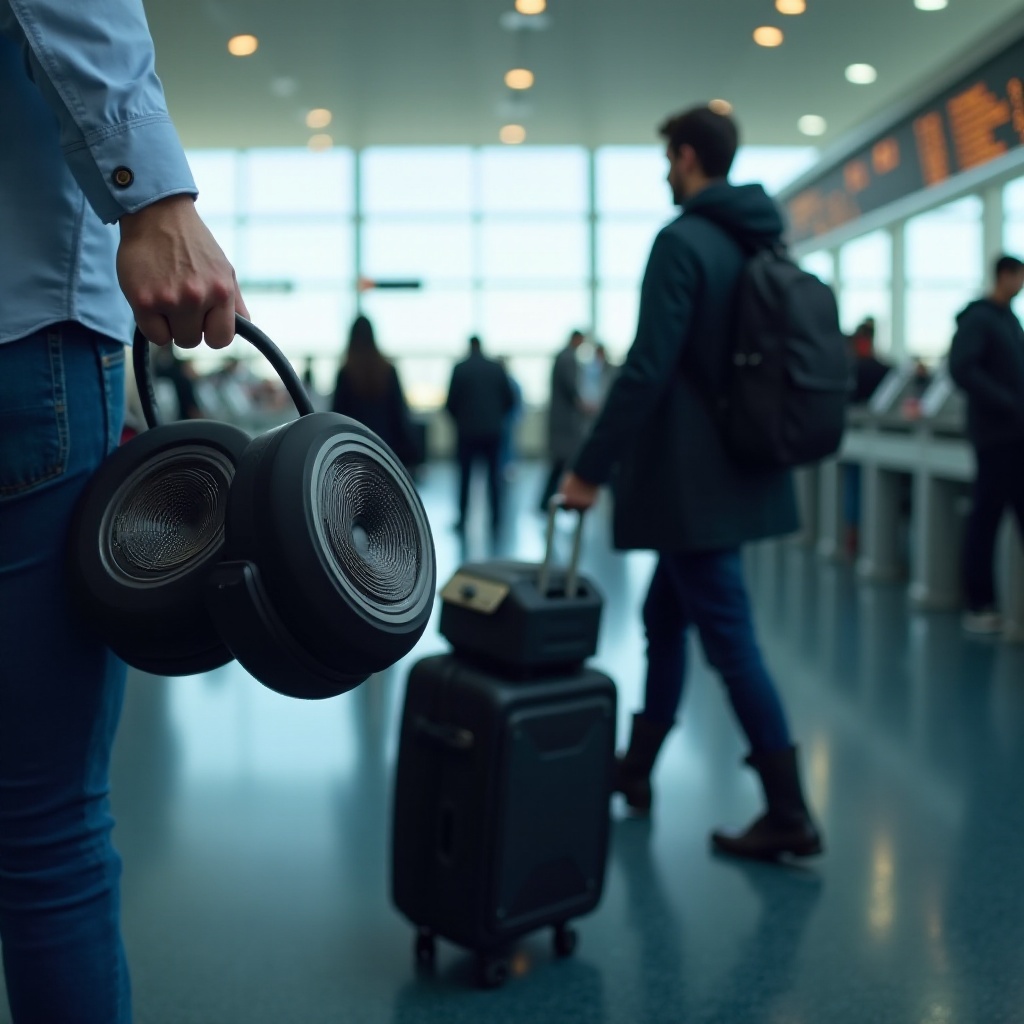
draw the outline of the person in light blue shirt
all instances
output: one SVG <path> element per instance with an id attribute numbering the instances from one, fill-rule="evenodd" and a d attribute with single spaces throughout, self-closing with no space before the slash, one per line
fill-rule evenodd
<path id="1" fill-rule="evenodd" d="M 108 765 L 123 692 L 125 667 L 83 626 L 70 606 L 64 585 L 65 540 L 73 506 L 91 473 L 119 440 L 124 403 L 124 350 L 134 320 L 154 343 L 222 347 L 233 338 L 233 312 L 246 313 L 233 270 L 193 207 L 196 189 L 155 73 L 153 46 L 140 0 L 0 0 L 0 940 L 9 1002 L 15 1024 L 123 1024 L 131 1019 L 129 983 L 119 928 L 119 861 L 110 841 Z"/>

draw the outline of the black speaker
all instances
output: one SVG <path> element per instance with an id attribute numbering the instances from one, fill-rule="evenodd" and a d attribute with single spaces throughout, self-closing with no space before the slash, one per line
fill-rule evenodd
<path id="1" fill-rule="evenodd" d="M 291 697 L 322 698 L 344 692 L 403 657 L 417 642 L 429 620 L 436 580 L 433 542 L 423 505 L 407 472 L 384 442 L 359 422 L 336 413 L 316 413 L 290 364 L 266 335 L 239 316 L 235 331 L 268 357 L 297 406 L 300 418 L 253 438 L 231 425 L 201 420 L 158 426 L 148 363 L 148 343 L 137 331 L 133 355 L 144 412 L 151 428 L 110 455 L 89 484 L 76 511 L 69 548 L 70 582 L 81 608 L 114 651 L 133 666 L 165 676 L 203 672 L 235 658 L 260 682 Z"/>

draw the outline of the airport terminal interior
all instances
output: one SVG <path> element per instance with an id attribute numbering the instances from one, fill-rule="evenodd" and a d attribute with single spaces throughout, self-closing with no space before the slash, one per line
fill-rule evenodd
<path id="1" fill-rule="evenodd" d="M 145 0 L 160 74 L 200 192 L 197 207 L 234 264 L 252 319 L 289 357 L 320 409 L 328 409 L 353 319 L 368 316 L 382 352 L 395 364 L 422 446 L 411 475 L 431 523 L 439 590 L 463 564 L 493 559 L 541 562 L 547 521 L 538 506 L 549 465 L 546 427 L 553 361 L 575 329 L 586 336 L 576 355 L 580 386 L 598 399 L 635 338 L 642 275 L 654 236 L 674 215 L 660 122 L 696 103 L 736 116 L 743 138 L 731 180 L 763 183 L 783 211 L 791 254 L 834 290 L 845 335 L 869 334 L 885 377 L 850 413 L 838 453 L 795 474 L 802 524 L 794 535 L 749 545 L 742 556 L 760 643 L 789 712 L 810 805 L 827 843 L 822 856 L 771 864 L 713 855 L 709 832 L 748 824 L 762 804 L 741 731 L 695 636 L 683 706 L 654 771 L 654 812 L 637 817 L 614 795 L 603 899 L 575 922 L 579 948 L 561 958 L 544 928 L 514 942 L 505 985 L 482 989 L 473 953 L 441 939 L 429 969 L 414 956 L 415 929 L 391 900 L 392 814 L 403 700 L 412 665 L 449 648 L 439 630 L 440 596 L 421 641 L 393 667 L 329 701 L 296 701 L 258 684 L 236 661 L 204 674 L 166 678 L 131 669 L 113 766 L 114 841 L 123 858 L 123 918 L 137 1024 L 991 1024 L 1024 1021 L 1024 552 L 1018 524 L 1007 514 L 995 553 L 1001 630 L 966 630 L 961 559 L 975 466 L 961 395 L 945 365 L 959 310 L 991 289 L 994 260 L 1005 253 L 1024 259 L 1024 3 L 1017 0 L 386 0 L 368 3 Z M 614 550 L 608 492 L 583 520 L 580 571 L 604 597 L 594 665 L 616 683 L 618 748 L 643 700 L 646 645 L 640 613 L 656 556 Z M 503 463 L 504 519 L 492 532 L 481 476 L 459 530 L 454 429 L 444 409 L 452 369 L 475 334 L 519 386 L 522 398 Z M 259 433 L 295 415 L 267 363 L 238 339 L 226 353 L 197 348 L 158 368 L 157 395 L 164 417 L 209 416 Z M 552 540 L 557 565 L 572 557 L 574 517 L 560 511 Z M 129 396 L 128 426 L 144 428 Z"/>

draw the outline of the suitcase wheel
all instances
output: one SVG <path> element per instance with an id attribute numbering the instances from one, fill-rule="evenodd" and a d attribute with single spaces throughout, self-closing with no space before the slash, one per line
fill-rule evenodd
<path id="1" fill-rule="evenodd" d="M 415 938 L 414 947 L 415 962 L 419 968 L 429 969 L 434 966 L 436 959 L 436 940 L 433 933 L 428 929 L 423 928 L 418 931 Z"/>
<path id="2" fill-rule="evenodd" d="M 509 973 L 509 962 L 507 958 L 499 955 L 482 954 L 477 958 L 476 971 L 477 982 L 480 988 L 493 989 L 502 987 L 508 979 Z"/>
<path id="3" fill-rule="evenodd" d="M 555 927 L 553 944 L 556 955 L 560 958 L 566 958 L 572 956 L 576 949 L 578 942 L 578 933 L 566 923 Z"/>

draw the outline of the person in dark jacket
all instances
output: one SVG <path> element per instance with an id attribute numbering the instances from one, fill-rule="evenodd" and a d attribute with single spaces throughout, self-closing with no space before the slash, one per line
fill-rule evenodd
<path id="1" fill-rule="evenodd" d="M 332 411 L 351 417 L 368 427 L 388 445 L 403 464 L 410 466 L 418 463 L 420 455 L 414 448 L 412 423 L 396 368 L 378 349 L 372 324 L 366 316 L 359 316 L 352 324 L 345 359 L 338 373 L 331 406 Z"/>
<path id="2" fill-rule="evenodd" d="M 635 716 L 628 751 L 619 759 L 615 786 L 633 809 L 643 812 L 651 806 L 650 773 L 660 748 L 673 723 L 684 685 L 689 627 L 697 628 L 707 658 L 723 679 L 735 714 L 750 744 L 749 764 L 760 774 L 768 810 L 740 835 L 715 832 L 711 841 L 716 852 L 759 859 L 819 854 L 823 842 L 804 801 L 797 758 L 780 698 L 758 648 L 742 572 L 741 547 L 746 542 L 791 533 L 798 523 L 793 481 L 788 471 L 744 471 L 731 460 L 711 414 L 708 394 L 721 393 L 730 359 L 730 329 L 738 282 L 748 251 L 779 242 L 783 226 L 778 210 L 760 185 L 731 186 L 726 179 L 738 145 L 737 125 L 729 117 L 699 106 L 667 120 L 660 130 L 668 142 L 669 182 L 683 213 L 656 236 L 642 285 L 637 335 L 597 421 L 561 488 L 567 507 L 584 509 L 595 502 L 600 486 L 610 482 L 614 493 L 614 540 L 619 549 L 652 549 L 660 555 L 643 610 L 648 645 L 645 707 Z"/>
<path id="3" fill-rule="evenodd" d="M 459 517 L 455 525 L 456 530 L 463 531 L 467 520 L 468 500 L 473 467 L 478 461 L 486 464 L 492 529 L 498 531 L 502 517 L 501 445 L 505 422 L 515 403 L 514 393 L 507 374 L 500 363 L 484 356 L 479 336 L 470 338 L 470 355 L 454 367 L 445 408 L 454 420 L 457 436 L 457 454 L 460 470 Z"/>
<path id="4" fill-rule="evenodd" d="M 586 432 L 586 419 L 590 406 L 584 401 L 580 391 L 580 373 L 577 358 L 578 350 L 585 340 L 584 333 L 574 329 L 567 343 L 557 355 L 552 365 L 551 390 L 548 414 L 548 451 L 550 462 L 550 471 L 541 496 L 540 510 L 546 514 L 551 497 L 555 494 L 569 464 L 578 452 Z"/>
<path id="5" fill-rule="evenodd" d="M 970 632 L 999 633 L 1003 625 L 997 610 L 993 568 L 995 546 L 1000 522 L 1007 507 L 1012 506 L 1024 539 L 1024 331 L 1009 305 L 1024 285 L 1024 263 L 1011 256 L 1001 256 L 995 265 L 995 286 L 989 296 L 968 305 L 957 317 L 958 326 L 949 355 L 949 373 L 967 395 L 967 430 L 977 458 L 972 508 L 967 527 L 963 555 L 963 570 L 966 606 L 963 624 Z"/>
<path id="6" fill-rule="evenodd" d="M 851 405 L 866 405 L 891 369 L 891 365 L 878 358 L 875 349 L 875 321 L 871 318 L 867 318 L 858 325 L 850 339 L 851 358 L 853 363 L 854 387 L 850 400 Z"/>

